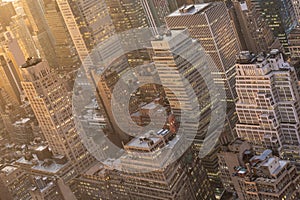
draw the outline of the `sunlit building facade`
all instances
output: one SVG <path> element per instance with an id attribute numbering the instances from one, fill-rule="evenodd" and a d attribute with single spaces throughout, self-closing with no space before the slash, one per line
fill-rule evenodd
<path id="1" fill-rule="evenodd" d="M 22 85 L 24 92 L 31 106 L 38 121 L 44 136 L 54 154 L 65 156 L 72 162 L 74 167 L 79 171 L 84 169 L 94 162 L 94 160 L 87 151 L 81 142 L 81 140 L 75 128 L 74 120 L 72 114 L 72 108 L 71 99 L 61 79 L 57 75 L 57 74 L 50 69 L 48 63 L 39 59 L 31 58 L 22 66 L 21 70 L 23 78 Z"/>
<path id="2" fill-rule="evenodd" d="M 238 136 L 250 142 L 256 151 L 261 152 L 265 148 L 271 149 L 285 159 L 287 159 L 297 164 L 299 159 L 299 117 L 300 113 L 299 108 L 299 86 L 296 74 L 295 69 L 285 62 L 281 53 L 277 50 L 272 50 L 269 54 L 265 55 L 261 54 L 257 56 L 243 51 L 237 58 L 237 84 L 236 86 L 239 99 L 236 105 L 237 114 L 239 118 L 239 122 L 236 127 Z"/>

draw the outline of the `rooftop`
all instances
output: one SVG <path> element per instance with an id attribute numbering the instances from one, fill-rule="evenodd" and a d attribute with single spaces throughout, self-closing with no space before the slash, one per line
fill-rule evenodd
<path id="1" fill-rule="evenodd" d="M 25 63 L 20 67 L 25 68 L 26 68 L 37 65 L 38 63 L 42 62 L 42 59 L 41 58 L 37 58 L 31 57 L 27 59 L 26 62 L 27 63 Z"/>
<path id="2" fill-rule="evenodd" d="M 47 160 L 43 161 L 39 160 L 35 154 L 34 154 L 32 160 L 26 160 L 24 156 L 15 162 L 19 164 L 30 165 L 31 167 L 31 169 L 41 171 L 41 172 L 52 173 L 54 174 L 58 172 L 68 164 L 60 164 L 56 163 L 52 160 Z"/>
<path id="3" fill-rule="evenodd" d="M 104 166 L 101 162 L 97 162 L 94 166 L 91 167 L 83 174 L 88 175 L 104 175 L 106 170 L 104 167 Z"/>
<path id="4" fill-rule="evenodd" d="M 8 166 L 4 167 L 2 170 L 1 168 L 1 172 L 7 174 L 5 175 L 9 175 L 16 170 L 17 170 L 17 168 L 12 166 Z"/>
<path id="5" fill-rule="evenodd" d="M 181 16 L 188 15 L 192 15 L 203 12 L 208 7 L 213 3 L 204 3 L 202 4 L 188 5 L 184 5 L 180 8 L 174 12 L 169 15 L 168 17 Z"/>
<path id="6" fill-rule="evenodd" d="M 157 35 L 153 41 L 150 43 L 154 44 L 153 43 L 155 44 L 158 40 L 159 42 L 161 41 L 170 42 L 175 38 L 178 36 L 182 35 L 186 35 L 186 36 L 188 35 L 188 31 L 186 30 L 169 30 L 163 35 Z"/>
<path id="7" fill-rule="evenodd" d="M 236 63 L 239 64 L 250 64 L 261 63 L 265 61 L 270 58 L 276 58 L 281 52 L 277 49 L 272 49 L 268 54 L 262 53 L 261 53 L 257 55 L 248 51 L 241 51 L 236 57 Z"/>
<path id="8" fill-rule="evenodd" d="M 167 142 L 169 138 L 172 134 L 169 130 L 165 129 L 162 129 L 158 131 L 150 131 L 137 138 L 132 139 L 131 141 L 124 146 L 126 150 L 127 149 L 142 149 L 146 151 L 151 151 L 156 149 L 153 147 L 158 147 L 159 145 L 157 144 L 162 144 L 167 143 Z"/>
<path id="9" fill-rule="evenodd" d="M 30 122 L 30 118 L 26 118 L 22 119 L 18 121 L 15 122 L 14 125 L 19 125 L 26 124 L 29 120 Z"/>

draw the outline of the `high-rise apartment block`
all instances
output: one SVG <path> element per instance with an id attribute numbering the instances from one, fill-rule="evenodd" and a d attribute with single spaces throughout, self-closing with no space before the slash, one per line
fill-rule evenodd
<path id="1" fill-rule="evenodd" d="M 237 57 L 237 62 L 236 66 L 237 72 L 237 82 L 236 87 L 239 99 L 236 105 L 236 110 L 239 118 L 239 122 L 236 127 L 238 136 L 250 142 L 257 151 L 267 148 L 271 149 L 282 157 L 298 164 L 299 160 L 299 117 L 300 113 L 299 108 L 299 104 L 300 100 L 298 79 L 294 68 L 284 61 L 282 54 L 277 50 L 272 50 L 270 53 L 265 55 L 261 54 L 256 56 L 247 52 L 241 52 Z"/>
<path id="2" fill-rule="evenodd" d="M 54 154 L 65 156 L 72 162 L 74 167 L 80 171 L 84 169 L 91 164 L 94 160 L 89 154 L 81 142 L 79 135 L 76 131 L 72 111 L 72 106 L 71 99 L 61 79 L 57 75 L 56 73 L 51 70 L 47 62 L 40 59 L 28 59 L 21 69 L 23 78 L 22 84 L 25 94 L 29 101 L 40 126 L 44 136 Z"/>

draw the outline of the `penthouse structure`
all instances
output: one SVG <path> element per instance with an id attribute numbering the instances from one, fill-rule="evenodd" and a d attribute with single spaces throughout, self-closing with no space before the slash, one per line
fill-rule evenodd
<path id="1" fill-rule="evenodd" d="M 271 150 L 265 150 L 261 155 L 252 157 L 250 160 L 250 168 L 248 169 L 240 168 L 239 170 L 237 167 L 237 176 L 241 177 L 240 182 L 242 186 L 242 193 L 245 199 L 270 199 L 274 200 L 287 199 L 299 199 L 299 176 L 295 167 L 296 166 L 291 165 L 288 161 L 279 159 L 278 157 L 272 156 Z"/>
<path id="2" fill-rule="evenodd" d="M 292 200 L 300 198 L 299 189 L 300 180 L 295 166 L 291 165 L 289 161 L 283 160 L 273 155 L 271 150 L 265 150 L 262 154 L 254 156 L 252 155 L 251 146 L 243 140 L 238 139 L 223 148 L 219 155 L 220 168 L 222 173 L 222 180 L 227 190 L 234 193 L 238 199 L 245 200 L 252 199 L 256 200 L 267 199 L 275 200 L 288 199 Z M 234 183 L 228 185 L 227 183 Z"/>

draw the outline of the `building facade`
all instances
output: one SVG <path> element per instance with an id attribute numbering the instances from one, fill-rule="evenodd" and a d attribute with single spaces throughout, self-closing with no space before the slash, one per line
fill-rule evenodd
<path id="1" fill-rule="evenodd" d="M 238 31 L 241 35 L 240 39 L 243 47 L 243 50 L 247 50 L 252 52 L 257 53 L 268 51 L 275 48 L 280 48 L 280 43 L 278 39 L 274 37 L 273 33 L 264 19 L 261 14 L 257 10 L 254 3 L 250 0 L 245 1 L 233 1 L 234 12 L 236 13 L 236 20 L 239 24 L 235 27 L 240 27 Z"/>
<path id="2" fill-rule="evenodd" d="M 75 127 L 72 111 L 71 99 L 62 81 L 49 67 L 48 62 L 33 58 L 28 60 L 22 67 L 21 70 L 23 78 L 22 85 L 25 94 L 31 106 L 38 121 L 44 136 L 54 154 L 65 156 L 72 162 L 75 168 L 79 171 L 84 169 L 94 162 L 94 160 L 83 145 Z"/>
<path id="3" fill-rule="evenodd" d="M 236 86 L 239 99 L 236 105 L 236 110 L 239 118 L 239 122 L 236 127 L 238 136 L 250 142 L 256 150 L 261 152 L 261 149 L 267 148 L 271 149 L 283 158 L 291 161 L 297 164 L 299 157 L 299 97 L 299 86 L 297 76 L 294 68 L 284 61 L 281 53 L 277 50 L 272 50 L 269 54 L 256 56 L 247 52 L 242 52 L 237 58 L 237 82 Z"/>

